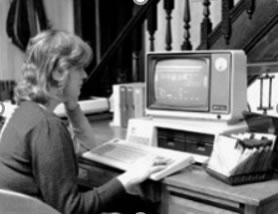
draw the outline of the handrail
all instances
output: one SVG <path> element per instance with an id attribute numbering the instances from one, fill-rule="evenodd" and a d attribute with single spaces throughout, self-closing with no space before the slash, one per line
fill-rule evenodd
<path id="1" fill-rule="evenodd" d="M 104 54 L 101 60 L 94 68 L 90 73 L 88 76 L 87 80 L 85 83 L 89 82 L 92 77 L 101 70 L 106 63 L 114 53 L 121 44 L 121 43 L 137 25 L 140 21 L 146 17 L 146 14 L 151 7 L 159 1 L 160 0 L 149 0 L 137 13 L 137 14 L 133 16 L 113 42 L 106 52 Z"/>

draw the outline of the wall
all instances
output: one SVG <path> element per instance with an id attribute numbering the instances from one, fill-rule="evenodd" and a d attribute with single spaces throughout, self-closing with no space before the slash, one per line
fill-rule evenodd
<path id="1" fill-rule="evenodd" d="M 11 1 L 12 0 L 0 0 L 0 50 L 0 80 L 7 80 L 18 79 L 20 76 L 20 68 L 23 62 L 23 53 L 9 41 L 6 32 L 6 20 Z M 73 30 L 73 0 L 44 0 L 45 9 L 47 14 L 47 16 L 51 23 L 53 28 L 62 29 L 72 32 Z"/>
<path id="2" fill-rule="evenodd" d="M 261 81 L 257 80 L 248 88 L 248 92 L 247 97 L 248 95 L 248 101 L 252 112 L 256 112 L 261 113 L 264 111 L 257 109 L 260 105 L 260 82 Z M 276 73 L 270 73 L 269 75 L 274 77 L 272 81 L 272 93 L 270 99 L 271 99 L 271 103 L 272 109 L 268 110 L 267 113 L 269 115 L 278 116 L 278 74 Z M 265 81 L 264 80 L 262 94 L 263 92 L 262 106 L 266 108 L 269 104 L 269 81 Z"/>
<path id="3" fill-rule="evenodd" d="M 22 62 L 22 54 L 16 47 L 12 45 L 7 36 L 6 31 L 6 19 L 8 11 L 10 4 L 11 1 L 5 0 L 0 0 L 0 27 L 1 25 L 0 32 L 0 50 L 1 48 L 0 55 L 0 80 L 4 80 L 13 79 L 15 75 L 15 71 L 18 70 L 19 66 Z"/>

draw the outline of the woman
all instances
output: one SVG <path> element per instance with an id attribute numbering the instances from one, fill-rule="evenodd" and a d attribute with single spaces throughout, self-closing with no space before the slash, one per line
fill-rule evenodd
<path id="1" fill-rule="evenodd" d="M 9 189 L 39 198 L 62 213 L 96 213 L 111 209 L 112 204 L 127 193 L 132 193 L 136 186 L 147 179 L 151 174 L 164 168 L 165 161 L 161 160 L 153 160 L 148 163 L 140 163 L 128 171 L 113 179 L 101 187 L 85 192 L 79 192 L 77 178 L 78 167 L 74 150 L 74 143 L 67 127 L 53 112 L 58 104 L 64 103 L 68 117 L 73 129 L 75 142 L 83 147 L 92 148 L 96 145 L 89 123 L 81 111 L 77 101 L 79 96 L 83 80 L 87 77 L 84 68 L 89 62 L 92 54 L 89 46 L 78 37 L 62 31 L 50 30 L 40 33 L 29 41 L 26 53 L 26 60 L 22 69 L 22 81 L 18 83 L 15 92 L 15 96 L 18 106 L 14 113 L 6 122 L 0 135 L 0 188 Z"/>

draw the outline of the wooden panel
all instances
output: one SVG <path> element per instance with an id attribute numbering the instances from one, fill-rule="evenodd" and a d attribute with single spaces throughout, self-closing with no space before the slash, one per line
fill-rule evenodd
<path id="1" fill-rule="evenodd" d="M 278 6 L 277 1 L 266 1 L 256 0 L 255 4 L 256 6 L 255 10 L 251 18 L 248 15 L 245 5 L 245 1 L 242 0 L 232 9 L 230 17 L 232 21 L 231 32 L 231 37 L 227 45 L 225 39 L 221 31 L 221 24 L 216 27 L 209 38 L 209 45 L 210 49 L 242 49 L 246 52 L 248 63 L 253 65 L 248 67 L 248 73 L 252 74 L 264 71 L 269 68 L 273 69 L 273 71 L 277 71 L 278 65 L 273 66 L 273 62 L 277 62 L 277 51 L 278 45 L 277 41 L 278 29 Z M 271 63 L 271 67 L 267 65 Z M 260 64 L 257 63 L 264 63 Z"/>
<path id="2" fill-rule="evenodd" d="M 208 195 L 205 193 L 199 193 L 195 191 L 191 191 L 181 188 L 174 188 L 170 186 L 167 186 L 167 190 L 176 194 L 183 195 L 187 195 L 193 198 L 197 198 L 200 200 L 207 201 L 208 203 L 215 204 L 220 204 L 227 207 L 231 207 L 233 209 L 238 210 L 241 208 L 239 203 L 234 201 L 232 201 L 226 198 L 220 197 L 212 197 Z"/>
<path id="3" fill-rule="evenodd" d="M 268 203 L 264 204 L 264 206 L 260 206 L 260 208 L 258 212 L 256 213 L 261 214 L 276 214 L 278 211 L 278 207 L 277 198 L 273 198 L 273 200 L 272 200 Z M 250 207 L 249 209 L 251 209 Z"/>
<path id="4" fill-rule="evenodd" d="M 210 196 L 217 198 L 221 198 L 243 204 L 247 204 L 255 206 L 259 206 L 263 203 L 266 203 L 274 198 L 278 198 L 278 194 L 276 186 L 278 185 L 278 180 L 272 180 L 264 182 L 260 182 L 252 184 L 233 186 L 224 183 L 212 177 L 206 173 L 203 169 L 196 166 L 192 166 L 184 170 L 183 173 L 179 173 L 172 176 L 167 177 L 163 182 L 168 185 L 178 188 L 184 189 L 198 193 Z"/>
<path id="5" fill-rule="evenodd" d="M 224 37 L 221 33 L 221 26 L 218 26 L 214 31 L 212 36 L 210 36 L 210 40 L 211 44 L 210 45 L 211 49 L 222 49 L 243 48 L 251 40 L 255 37 L 263 35 L 258 35 L 260 30 L 266 25 L 268 21 L 272 19 L 275 14 L 277 14 L 278 9 L 278 5 L 276 1 L 266 1 L 256 0 L 256 10 L 251 19 L 249 19 L 244 3 L 244 1 L 240 1 L 238 5 L 233 9 L 231 13 L 232 25 L 232 33 L 230 41 L 231 42 L 227 45 Z"/>
<path id="6" fill-rule="evenodd" d="M 100 186 L 104 184 L 115 177 L 119 175 L 121 172 L 115 169 L 109 168 L 99 164 L 91 162 L 85 162 L 81 160 L 79 163 L 79 179 L 81 184 L 87 186 L 95 187 Z"/>
<path id="7" fill-rule="evenodd" d="M 227 210 L 214 206 L 209 205 L 207 204 L 201 203 L 191 200 L 184 198 L 174 196 L 170 195 L 168 202 L 169 204 L 169 208 L 168 213 L 183 214 L 237 214 L 240 212 L 236 212 L 228 210 Z"/>

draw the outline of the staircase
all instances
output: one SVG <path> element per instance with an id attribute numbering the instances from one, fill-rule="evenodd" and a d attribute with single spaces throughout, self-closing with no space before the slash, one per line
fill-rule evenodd
<path id="1" fill-rule="evenodd" d="M 208 49 L 243 49 L 247 55 L 248 63 L 248 67 L 249 83 L 258 75 L 267 71 L 270 72 L 278 72 L 278 61 L 277 57 L 278 53 L 278 2 L 269 0 L 241 0 L 233 7 L 227 10 L 227 6 L 223 6 L 223 18 L 221 22 L 210 34 L 207 39 Z M 201 43 L 198 49 L 201 49 L 205 46 Z"/>
<path id="2" fill-rule="evenodd" d="M 248 83 L 251 84 L 257 77 L 266 72 L 277 72 L 278 66 L 277 56 L 278 52 L 278 2 L 275 0 L 240 0 L 234 5 L 233 0 L 222 0 L 222 19 L 220 23 L 212 29 L 212 24 L 210 20 L 210 0 L 203 0 L 203 20 L 200 24 L 201 26 L 200 45 L 195 49 L 243 49 L 247 55 L 248 63 Z M 133 8 L 133 15 L 103 55 L 101 56 L 99 61 L 89 73 L 89 78 L 84 91 L 91 91 L 90 86 L 97 82 L 101 81 L 100 87 L 98 91 L 104 91 L 104 96 L 109 96 L 111 93 L 111 88 L 113 84 L 118 83 L 140 81 L 144 81 L 144 54 L 146 50 L 142 44 L 144 44 L 144 38 L 139 33 L 145 30 L 142 27 L 143 20 L 147 20 L 147 30 L 149 34 L 149 50 L 154 51 L 155 32 L 157 29 L 157 4 L 159 0 L 149 0 L 146 5 Z M 128 62 L 130 67 L 122 69 L 118 67 L 113 71 L 111 70 L 104 72 L 105 66 L 109 65 L 111 58 L 119 57 L 118 51 L 127 39 L 131 39 L 132 49 L 129 53 Z M 184 24 L 183 44 L 181 44 L 181 50 L 192 50 L 190 34 L 191 27 L 190 24 L 192 11 L 190 11 L 190 0 L 185 0 L 184 11 L 182 15 Z M 165 50 L 171 52 L 172 34 L 173 26 L 171 26 L 172 12 L 174 8 L 174 0 L 163 0 L 163 7 L 165 11 L 166 17 Z M 91 94 L 95 96 L 100 94 Z"/>

